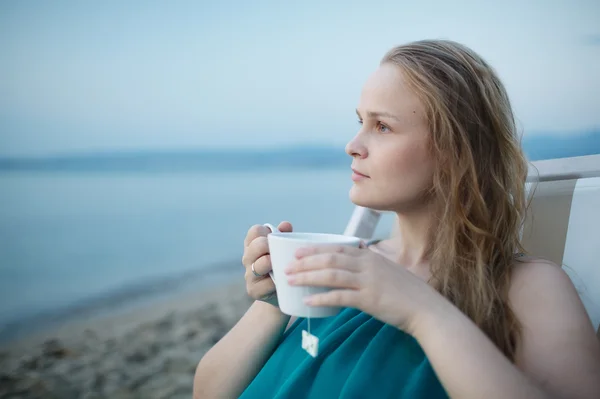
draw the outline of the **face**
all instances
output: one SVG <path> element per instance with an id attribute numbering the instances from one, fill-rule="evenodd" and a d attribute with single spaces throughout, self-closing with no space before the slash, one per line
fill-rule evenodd
<path id="1" fill-rule="evenodd" d="M 357 134 L 346 146 L 346 152 L 353 157 L 352 168 L 355 172 L 352 176 L 354 183 L 350 191 L 351 201 L 358 205 L 384 211 L 394 211 L 399 212 L 421 206 L 426 202 L 425 193 L 432 187 L 433 161 L 428 147 L 430 135 L 424 109 L 417 96 L 409 88 L 399 67 L 391 64 L 382 64 L 369 78 L 363 88 L 357 110 L 360 128 Z"/>

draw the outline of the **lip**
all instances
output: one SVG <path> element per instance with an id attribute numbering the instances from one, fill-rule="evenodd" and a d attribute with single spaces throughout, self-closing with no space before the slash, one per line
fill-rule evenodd
<path id="1" fill-rule="evenodd" d="M 369 176 L 363 174 L 352 168 L 352 179 L 353 181 L 357 181 L 369 178 Z"/>

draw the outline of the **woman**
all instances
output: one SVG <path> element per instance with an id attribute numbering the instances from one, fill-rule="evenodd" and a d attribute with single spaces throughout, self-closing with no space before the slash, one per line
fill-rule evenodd
<path id="1" fill-rule="evenodd" d="M 360 249 L 338 248 L 300 250 L 287 272 L 291 284 L 335 287 L 330 293 L 310 297 L 309 306 L 340 306 L 345 309 L 336 317 L 311 320 L 312 332 L 320 338 L 320 355 L 313 359 L 300 348 L 301 331 L 306 328 L 306 319 L 291 320 L 279 311 L 271 278 L 265 227 L 253 226 L 247 234 L 243 259 L 248 292 L 256 301 L 235 327 L 200 360 L 194 382 L 195 397 L 290 398 L 368 397 L 541 398 L 600 398 L 600 349 L 590 321 L 568 276 L 554 263 L 521 255 L 519 230 L 526 208 L 524 189 L 528 166 L 518 141 L 513 115 L 505 89 L 493 70 L 472 50 L 451 41 L 415 41 L 390 50 L 363 88 L 357 111 L 361 129 L 345 149 L 353 159 L 354 183 L 349 196 L 356 205 L 397 213 L 397 236 Z M 293 230 L 286 221 L 278 226 L 281 231 Z"/>

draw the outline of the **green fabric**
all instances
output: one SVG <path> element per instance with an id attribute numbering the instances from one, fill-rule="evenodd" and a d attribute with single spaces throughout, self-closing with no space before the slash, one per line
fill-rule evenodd
<path id="1" fill-rule="evenodd" d="M 447 397 L 422 349 L 413 337 L 356 309 L 345 309 L 335 317 L 311 319 L 311 332 L 319 338 L 319 355 L 314 359 L 301 348 L 301 332 L 307 329 L 307 319 L 298 319 L 284 335 L 277 348 L 261 370 L 239 398 L 255 398 L 423 398 L 434 399 Z"/>

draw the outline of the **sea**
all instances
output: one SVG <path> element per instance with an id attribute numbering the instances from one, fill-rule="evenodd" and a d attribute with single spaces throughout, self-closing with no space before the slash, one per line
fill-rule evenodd
<path id="1" fill-rule="evenodd" d="M 244 271 L 241 260 L 245 235 L 252 225 L 290 221 L 296 231 L 343 233 L 354 208 L 348 195 L 351 185 L 350 158 L 338 147 L 316 146 L 294 146 L 286 149 L 238 150 L 214 150 L 86 153 L 38 158 L 0 158 L 0 342 L 74 318 L 123 310 L 187 290 L 204 290 L 227 281 L 243 280 Z M 522 143 L 530 161 L 600 153 L 600 130 L 594 129 L 577 135 L 531 135 Z M 377 238 L 389 235 L 394 215 L 384 214 L 375 232 Z"/>
<path id="2" fill-rule="evenodd" d="M 245 235 L 252 225 L 269 222 L 275 224 L 285 220 L 292 222 L 295 231 L 342 233 L 354 208 L 347 194 L 352 184 L 349 167 L 302 169 L 214 170 L 157 172 L 24 170 L 0 172 L 0 341 L 6 341 L 26 333 L 82 315 L 115 310 L 181 290 L 201 290 L 225 280 L 243 280 L 244 271 L 241 260 Z M 392 217 L 384 217 L 375 234 L 386 234 L 391 227 Z"/>

